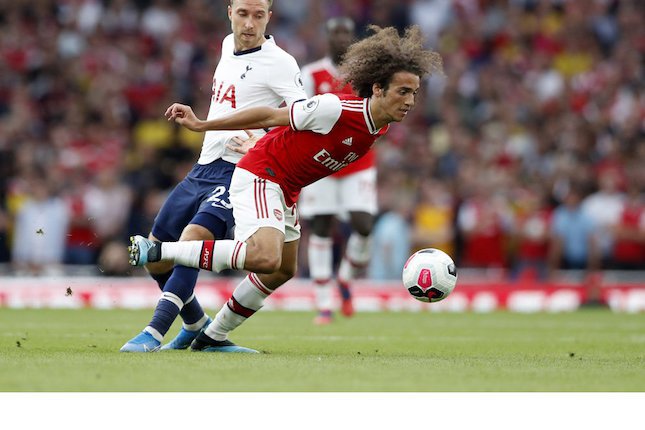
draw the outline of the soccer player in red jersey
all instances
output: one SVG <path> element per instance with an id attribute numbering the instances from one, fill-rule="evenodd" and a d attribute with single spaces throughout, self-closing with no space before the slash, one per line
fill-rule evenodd
<path id="1" fill-rule="evenodd" d="M 297 266 L 297 254 L 300 232 L 296 203 L 302 188 L 349 165 L 367 153 L 377 138 L 387 131 L 389 123 L 402 121 L 415 104 L 422 77 L 429 73 L 441 71 L 442 61 L 439 54 L 423 48 L 423 36 L 418 26 L 408 28 L 402 38 L 394 27 L 382 29 L 372 25 L 375 34 L 350 46 L 340 70 L 359 96 L 326 94 L 295 102 L 284 108 L 252 107 L 218 118 L 203 121 L 197 118 L 190 107 L 175 103 L 166 110 L 167 118 L 194 131 L 254 129 L 276 127 L 257 142 L 238 163 L 231 180 L 230 199 L 236 224 L 234 240 L 166 242 L 153 242 L 140 236 L 133 237 L 130 250 L 131 264 L 140 265 L 153 261 L 172 260 L 179 264 L 208 270 L 243 269 L 251 272 L 236 288 L 225 306 L 220 310 L 211 324 L 190 344 L 193 350 L 222 352 L 224 347 L 230 347 L 230 352 L 257 352 L 232 344 L 227 335 L 263 306 L 264 300 L 277 288 L 294 276 Z M 236 148 L 240 152 L 246 152 L 244 145 Z"/>
<path id="2" fill-rule="evenodd" d="M 308 259 L 309 273 L 315 285 L 315 301 L 319 313 L 313 321 L 317 324 L 328 324 L 332 322 L 333 284 L 333 247 L 332 230 L 335 217 L 347 217 L 352 230 L 345 246 L 337 275 L 337 279 L 341 297 L 341 313 L 348 317 L 353 315 L 354 311 L 349 283 L 364 271 L 371 257 L 370 236 L 377 210 L 376 171 L 376 154 L 372 149 L 367 154 L 345 168 L 304 188 L 299 198 L 299 214 L 304 219 L 308 219 L 311 230 L 308 242 Z M 308 96 L 326 93 L 353 93 L 351 85 L 342 79 L 338 67 L 343 57 L 354 38 L 354 23 L 349 17 L 336 17 L 328 20 L 326 26 L 328 41 L 328 55 L 302 67 L 302 79 L 304 88 Z"/>

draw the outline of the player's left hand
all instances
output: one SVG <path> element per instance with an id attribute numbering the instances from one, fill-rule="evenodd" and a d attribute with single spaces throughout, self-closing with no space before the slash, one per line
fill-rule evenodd
<path id="1" fill-rule="evenodd" d="M 246 154 L 251 148 L 253 148 L 259 139 L 259 137 L 255 135 L 249 130 L 244 130 L 248 137 L 247 139 L 236 136 L 231 139 L 231 143 L 227 143 L 226 147 L 232 151 L 242 154 Z"/>

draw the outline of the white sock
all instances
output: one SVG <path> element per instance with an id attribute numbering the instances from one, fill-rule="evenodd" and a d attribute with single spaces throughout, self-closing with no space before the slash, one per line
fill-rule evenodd
<path id="1" fill-rule="evenodd" d="M 349 281 L 355 279 L 358 274 L 367 266 L 371 257 L 371 236 L 364 237 L 357 233 L 352 233 L 347 243 L 344 256 L 339 267 L 338 278 L 344 281 Z"/>
<path id="2" fill-rule="evenodd" d="M 244 268 L 247 247 L 246 243 L 234 240 L 208 240 L 204 241 L 193 241 L 163 242 L 161 245 L 161 252 L 162 260 L 174 260 L 175 263 L 188 267 L 203 269 L 218 272 L 225 269 L 231 269 L 240 270 Z"/>
<path id="3" fill-rule="evenodd" d="M 310 276 L 314 282 L 315 286 L 314 294 L 316 307 L 318 311 L 330 311 L 332 307 L 332 287 L 330 282 L 333 272 L 333 240 L 329 237 L 323 237 L 313 234 L 309 237 L 308 250 L 308 257 Z"/>
<path id="4" fill-rule="evenodd" d="M 144 328 L 144 331 L 148 332 L 150 334 L 157 340 L 160 342 L 164 341 L 163 340 L 163 335 L 160 334 L 157 330 L 150 326 L 148 326 Z"/>
<path id="5" fill-rule="evenodd" d="M 262 307 L 265 299 L 272 293 L 257 277 L 253 272 L 246 277 L 237 286 L 228 302 L 219 311 L 212 322 L 204 332 L 211 338 L 219 341 L 226 340 L 229 332 L 235 329 Z"/>
<path id="6" fill-rule="evenodd" d="M 331 279 L 333 271 L 333 252 L 332 254 L 333 241 L 331 238 L 318 236 L 312 234 L 309 239 L 308 248 L 308 260 L 311 279 L 317 282 L 325 282 Z"/>
<path id="7" fill-rule="evenodd" d="M 210 317 L 206 314 L 204 314 L 197 322 L 190 324 L 182 323 L 184 329 L 190 331 L 196 331 L 201 329 L 204 325 L 208 319 Z"/>
<path id="8" fill-rule="evenodd" d="M 315 283 L 314 295 L 315 299 L 316 309 L 319 311 L 331 311 L 333 303 L 333 290 L 331 282 L 329 281 L 323 283 Z"/>

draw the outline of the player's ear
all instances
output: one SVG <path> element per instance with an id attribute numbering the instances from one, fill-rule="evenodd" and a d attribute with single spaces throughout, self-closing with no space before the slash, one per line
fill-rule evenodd
<path id="1" fill-rule="evenodd" d="M 375 96 L 380 97 L 382 96 L 383 92 L 383 88 L 378 83 L 374 83 L 372 87 L 372 91 Z"/>

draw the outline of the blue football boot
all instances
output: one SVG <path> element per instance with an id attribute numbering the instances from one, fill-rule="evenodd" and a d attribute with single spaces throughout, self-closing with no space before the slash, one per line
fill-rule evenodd
<path id="1" fill-rule="evenodd" d="M 129 263 L 133 266 L 143 266 L 150 262 L 158 262 L 161 258 L 161 242 L 154 242 L 140 235 L 130 237 L 131 244 L 128 248 L 129 254 Z"/>
<path id="2" fill-rule="evenodd" d="M 182 327 L 178 335 L 170 342 L 161 347 L 161 350 L 182 350 L 186 349 L 190 346 L 192 342 L 199 334 L 205 330 L 212 321 L 209 317 L 208 319 L 201 329 L 194 331 L 187 330 Z"/>
<path id="3" fill-rule="evenodd" d="M 155 352 L 159 350 L 161 346 L 161 342 L 157 340 L 149 333 L 145 331 L 143 331 L 136 336 L 121 347 L 120 352 Z"/>

